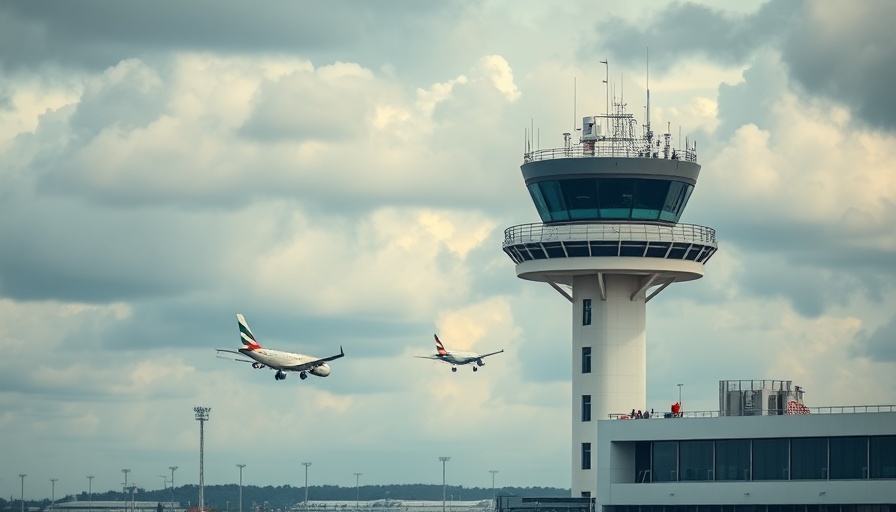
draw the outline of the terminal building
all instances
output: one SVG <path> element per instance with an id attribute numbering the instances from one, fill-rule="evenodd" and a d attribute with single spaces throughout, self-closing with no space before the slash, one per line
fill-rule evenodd
<path id="1" fill-rule="evenodd" d="M 646 404 L 646 303 L 671 284 L 702 278 L 706 264 L 718 249 L 715 229 L 678 222 L 695 188 L 701 167 L 697 162 L 696 142 L 688 141 L 676 147 L 668 130 L 660 138 L 651 130 L 649 92 L 646 123 L 641 130 L 620 101 L 602 115 L 584 117 L 578 138 L 565 132 L 563 148 L 533 149 L 528 141 L 521 171 L 541 222 L 506 228 L 503 249 L 514 263 L 518 278 L 547 284 L 571 304 L 572 348 L 571 375 L 571 501 L 546 506 L 538 500 L 498 502 L 498 507 L 507 512 L 525 508 L 560 510 L 602 509 L 606 512 L 896 512 L 896 408 L 890 406 L 809 408 L 803 402 L 803 391 L 788 381 L 723 381 L 720 386 L 718 411 L 660 414 L 647 420 L 623 419 L 634 404 Z"/>

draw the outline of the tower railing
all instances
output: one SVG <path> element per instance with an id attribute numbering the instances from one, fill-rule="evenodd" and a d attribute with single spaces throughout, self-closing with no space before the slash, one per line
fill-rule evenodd
<path id="1" fill-rule="evenodd" d="M 682 149 L 673 151 L 669 157 L 664 157 L 662 152 L 649 153 L 631 145 L 621 143 L 616 145 L 594 145 L 578 144 L 567 147 L 534 150 L 524 154 L 524 163 L 565 158 L 647 158 L 675 160 L 681 160 L 689 162 L 697 162 L 696 151 Z"/>
<path id="2" fill-rule="evenodd" d="M 556 241 L 612 241 L 631 240 L 655 242 L 675 242 L 696 243 L 717 245 L 715 230 L 708 227 L 686 224 L 665 225 L 644 223 L 617 223 L 571 222 L 569 223 L 532 223 L 513 226 L 505 230 L 504 247 L 520 244 Z"/>

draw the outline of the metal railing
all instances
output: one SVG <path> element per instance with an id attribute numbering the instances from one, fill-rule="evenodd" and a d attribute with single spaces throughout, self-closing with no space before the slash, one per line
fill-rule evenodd
<path id="1" fill-rule="evenodd" d="M 662 242 L 679 242 L 717 245 L 715 229 L 707 227 L 687 224 L 663 225 L 657 224 L 575 222 L 553 224 L 533 223 L 514 226 L 506 229 L 503 247 L 527 243 L 537 243 L 555 241 L 617 241 L 624 240 Z"/>
<path id="2" fill-rule="evenodd" d="M 810 414 L 844 414 L 867 413 L 896 412 L 896 405 L 857 405 L 853 406 L 829 406 L 807 407 Z M 726 417 L 717 410 L 709 411 L 681 411 L 680 416 L 669 418 L 663 416 L 667 413 L 657 412 L 648 419 L 668 419 L 691 418 Z M 763 410 L 761 414 L 746 415 L 740 414 L 732 414 L 727 416 L 734 417 L 745 417 L 768 416 L 787 415 L 785 414 L 777 414 L 775 411 Z M 608 419 L 630 419 L 630 413 L 612 413 L 608 414 Z"/>
<path id="3" fill-rule="evenodd" d="M 661 152 L 648 153 L 642 147 L 638 147 L 627 141 L 623 141 L 616 143 L 602 141 L 592 146 L 585 144 L 577 144 L 566 147 L 534 150 L 524 154 L 524 163 L 567 158 L 648 158 L 668 160 L 681 160 L 696 163 L 696 151 L 690 150 L 675 150 L 667 157 Z"/>

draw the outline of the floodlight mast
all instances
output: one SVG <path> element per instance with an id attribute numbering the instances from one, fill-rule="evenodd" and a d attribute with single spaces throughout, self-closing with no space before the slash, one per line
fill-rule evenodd
<path id="1" fill-rule="evenodd" d="M 308 467 L 313 463 L 309 462 L 302 462 L 302 464 L 305 468 L 305 481 L 304 504 L 304 508 L 305 512 L 307 512 L 308 506 Z"/>
<path id="2" fill-rule="evenodd" d="M 242 512 L 243 494 L 243 489 L 242 476 L 243 468 L 246 467 L 246 464 L 239 464 L 235 465 L 239 468 L 239 512 Z"/>
<path id="3" fill-rule="evenodd" d="M 21 497 L 20 502 L 21 508 L 21 512 L 24 512 L 24 478 L 28 475 L 24 474 L 19 474 L 19 476 L 21 480 Z"/>
<path id="4" fill-rule="evenodd" d="M 175 488 L 174 479 L 174 471 L 179 468 L 177 467 L 179 466 L 168 466 L 171 471 L 171 502 L 174 503 L 175 501 L 174 486 Z"/>
<path id="5" fill-rule="evenodd" d="M 443 472 L 443 503 L 442 512 L 445 512 L 446 504 L 446 462 L 450 460 L 450 457 L 444 456 L 438 458 L 442 462 Z"/>
<path id="6" fill-rule="evenodd" d="M 200 422 L 200 455 L 199 478 L 199 512 L 205 512 L 204 503 L 204 422 L 209 419 L 210 408 L 206 407 L 194 407 L 195 419 Z"/>

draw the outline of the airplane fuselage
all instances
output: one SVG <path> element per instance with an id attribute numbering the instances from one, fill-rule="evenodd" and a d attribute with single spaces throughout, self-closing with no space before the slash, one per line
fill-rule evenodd
<path id="1" fill-rule="evenodd" d="M 252 349 L 242 348 L 238 351 L 257 362 L 274 369 L 283 370 L 289 369 L 318 359 L 312 356 L 264 348 Z M 321 367 L 329 368 L 329 366 L 324 362 Z"/>
<path id="2" fill-rule="evenodd" d="M 438 355 L 440 361 L 441 361 L 455 365 L 464 365 L 476 362 L 481 364 L 481 355 L 470 352 L 451 352 L 442 355 Z"/>

